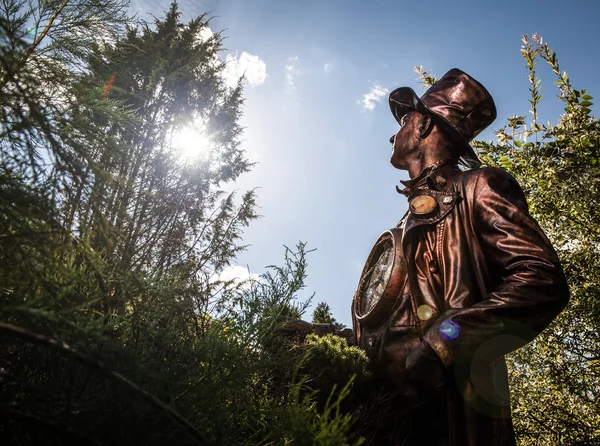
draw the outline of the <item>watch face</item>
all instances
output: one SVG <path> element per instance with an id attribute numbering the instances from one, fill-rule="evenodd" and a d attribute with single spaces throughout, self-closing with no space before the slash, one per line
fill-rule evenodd
<path id="1" fill-rule="evenodd" d="M 357 290 L 353 299 L 353 315 L 361 326 L 373 328 L 379 326 L 391 313 L 406 282 L 406 265 L 401 248 L 403 229 L 393 228 L 381 234 L 372 249 L 362 271 Z"/>
<path id="2" fill-rule="evenodd" d="M 381 298 L 387 287 L 392 272 L 394 261 L 394 248 L 392 242 L 388 240 L 384 243 L 382 243 L 379 257 L 374 259 L 375 263 L 370 268 L 364 276 L 366 283 L 364 286 L 359 310 L 362 315 L 365 315 L 372 311 Z"/>
<path id="3" fill-rule="evenodd" d="M 409 204 L 409 208 L 412 214 L 419 217 L 425 218 L 435 214 L 438 209 L 438 205 L 436 201 L 432 196 L 426 195 L 420 195 L 411 200 Z"/>

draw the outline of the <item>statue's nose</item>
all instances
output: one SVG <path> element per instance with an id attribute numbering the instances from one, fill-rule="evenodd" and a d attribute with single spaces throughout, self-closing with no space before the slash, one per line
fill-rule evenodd
<path id="1" fill-rule="evenodd" d="M 394 143 L 395 137 L 397 135 L 393 134 L 390 138 L 389 141 L 392 145 Z"/>

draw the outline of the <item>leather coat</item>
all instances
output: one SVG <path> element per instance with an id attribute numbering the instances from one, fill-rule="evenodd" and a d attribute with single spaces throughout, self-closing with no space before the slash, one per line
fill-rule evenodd
<path id="1" fill-rule="evenodd" d="M 367 329 L 354 321 L 356 341 L 395 384 L 407 410 L 417 404 L 422 397 L 404 374 L 406 356 L 422 342 L 426 342 L 437 354 L 447 370 L 446 386 L 443 391 L 447 408 L 448 444 L 452 446 L 506 446 L 515 444 L 510 412 L 507 370 L 503 356 L 526 344 L 542 331 L 567 304 L 569 297 L 568 286 L 555 251 L 535 220 L 530 216 L 523 192 L 514 178 L 502 169 L 487 167 L 462 172 L 455 166 L 447 165 L 435 170 L 426 170 L 416 179 L 403 182 L 409 201 L 423 193 L 432 196 L 437 201 L 437 212 L 427 218 L 418 218 L 409 212 L 397 226 L 403 231 L 402 244 L 407 274 L 404 288 L 391 314 L 378 327 Z"/>

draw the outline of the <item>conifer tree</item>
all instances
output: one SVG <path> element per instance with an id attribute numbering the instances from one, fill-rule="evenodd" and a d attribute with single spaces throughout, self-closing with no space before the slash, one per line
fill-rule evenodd
<path id="1" fill-rule="evenodd" d="M 338 411 L 341 396 L 327 403 L 320 414 L 310 398 L 300 398 L 303 380 L 295 377 L 299 359 L 275 334 L 285 315 L 300 314 L 306 306 L 293 302 L 304 285 L 306 262 L 304 244 L 286 252 L 285 262 L 249 284 L 222 283 L 217 277 L 242 249 L 241 231 L 255 216 L 253 191 L 237 198 L 222 188 L 250 168 L 239 143 L 243 83 L 230 90 L 222 80 L 221 35 L 208 33 L 206 15 L 183 24 L 176 4 L 152 24 L 131 25 L 121 34 L 124 4 L 113 2 L 24 2 L 5 0 L 1 35 L 2 67 L 0 87 L 2 103 L 0 201 L 0 444 L 107 444 L 343 444 L 351 417 Z M 197 158 L 182 158 L 178 150 L 179 131 L 191 127 L 203 144 Z M 28 37 L 29 22 L 40 19 L 43 30 Z M 285 378 L 280 387 L 274 385 L 276 374 Z"/>
<path id="2" fill-rule="evenodd" d="M 344 328 L 344 325 L 340 323 L 333 317 L 331 309 L 329 305 L 325 302 L 319 302 L 315 308 L 313 312 L 312 321 L 314 323 L 319 323 L 332 324 L 338 329 Z"/>
<path id="3" fill-rule="evenodd" d="M 95 167 L 86 171 L 87 177 L 62 202 L 68 227 L 90 242 L 92 247 L 120 271 L 149 272 L 156 284 L 166 280 L 180 283 L 184 288 L 191 315 L 207 313 L 210 305 L 208 298 L 219 285 L 214 279 L 244 247 L 238 245 L 243 227 L 256 217 L 253 191 L 247 192 L 237 201 L 234 193 L 225 194 L 222 185 L 235 179 L 251 167 L 240 145 L 241 128 L 238 123 L 242 104 L 242 82 L 230 90 L 221 76 L 224 65 L 217 56 L 222 47 L 220 33 L 207 37 L 208 20 L 205 14 L 185 24 L 181 23 L 177 4 L 173 2 L 164 19 L 130 30 L 112 45 L 98 45 L 88 59 L 89 74 L 80 81 L 80 88 L 93 91 L 133 114 L 133 119 L 126 121 L 105 120 L 93 110 L 82 110 L 78 119 L 93 122 L 97 132 L 110 135 L 114 145 L 92 143 L 90 163 Z M 102 312 L 122 311 L 131 297 L 120 285 L 108 290 L 109 297 L 103 304 Z M 194 135 L 186 144 L 195 144 L 196 156 L 184 158 L 177 143 L 181 132 Z"/>

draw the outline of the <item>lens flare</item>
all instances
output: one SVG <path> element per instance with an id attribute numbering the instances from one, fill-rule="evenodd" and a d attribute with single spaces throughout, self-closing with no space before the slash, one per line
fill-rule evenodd
<path id="1" fill-rule="evenodd" d="M 460 330 L 459 326 L 456 322 L 449 320 L 445 320 L 447 321 L 443 321 L 439 328 L 440 334 L 444 339 L 449 340 L 454 340 L 459 336 Z"/>
<path id="2" fill-rule="evenodd" d="M 110 92 L 111 89 L 113 85 L 117 75 L 115 71 L 110 77 L 104 86 L 103 89 L 101 96 L 104 98 L 106 98 Z"/>
<path id="3" fill-rule="evenodd" d="M 427 320 L 431 318 L 433 314 L 433 310 L 432 309 L 429 305 L 425 304 L 418 307 L 417 312 L 417 316 L 422 320 Z"/>

